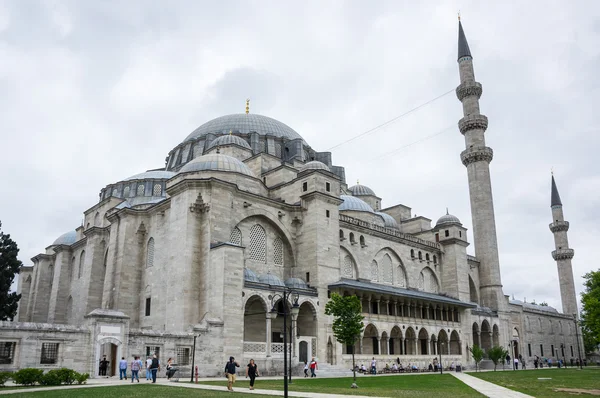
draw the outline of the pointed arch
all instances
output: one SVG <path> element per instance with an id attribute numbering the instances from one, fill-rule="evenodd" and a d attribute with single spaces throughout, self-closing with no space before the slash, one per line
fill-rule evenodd
<path id="1" fill-rule="evenodd" d="M 469 274 L 468 278 L 469 282 L 469 289 L 470 297 L 470 301 L 474 303 L 478 303 L 479 302 L 477 289 L 475 284 L 471 276 Z"/>
<path id="2" fill-rule="evenodd" d="M 422 327 L 419 329 L 418 338 L 418 354 L 421 355 L 426 355 L 430 354 L 429 348 L 429 334 L 426 328 Z"/>
<path id="3" fill-rule="evenodd" d="M 428 267 L 424 267 L 420 274 L 419 281 L 419 289 L 427 292 L 438 293 L 439 289 L 439 283 L 436 275 L 434 271 Z"/>
<path id="4" fill-rule="evenodd" d="M 412 327 L 408 327 L 406 330 L 405 335 L 405 349 L 404 351 L 405 355 L 416 355 L 416 336 L 415 331 Z"/>
<path id="5" fill-rule="evenodd" d="M 396 325 L 391 329 L 389 343 L 389 348 L 388 350 L 390 355 L 403 355 L 402 348 L 402 329 Z"/>
<path id="6" fill-rule="evenodd" d="M 80 255 L 78 273 L 78 279 L 80 279 L 82 277 L 84 268 L 85 260 L 85 250 L 83 250 Z"/>
<path id="7" fill-rule="evenodd" d="M 490 325 L 488 321 L 487 320 L 483 320 L 481 324 L 481 348 L 487 353 L 492 347 L 492 330 Z"/>
<path id="8" fill-rule="evenodd" d="M 373 355 L 379 355 L 379 343 L 378 339 L 379 333 L 376 327 L 370 322 L 365 328 L 362 341 L 363 341 L 362 347 L 363 349 L 362 354 Z"/>
<path id="9" fill-rule="evenodd" d="M 392 260 L 389 254 L 387 253 L 386 253 L 381 261 L 381 280 L 382 282 L 391 284 L 393 281 L 393 273 Z"/>
<path id="10" fill-rule="evenodd" d="M 371 280 L 374 282 L 378 282 L 379 280 L 379 269 L 378 264 L 376 260 L 373 260 L 371 264 Z"/>
<path id="11" fill-rule="evenodd" d="M 256 224 L 251 227 L 250 232 L 249 257 L 252 260 L 265 263 L 267 262 L 267 258 L 266 251 L 267 253 L 266 242 L 266 231 L 260 224 Z"/>
<path id="12" fill-rule="evenodd" d="M 146 268 L 152 267 L 154 264 L 155 244 L 154 238 L 152 237 L 148 240 L 147 245 L 147 246 Z"/>
<path id="13" fill-rule="evenodd" d="M 495 347 L 499 346 L 499 329 L 497 324 L 494 324 L 492 327 L 492 346 Z"/>
<path id="14" fill-rule="evenodd" d="M 374 258 L 379 261 L 380 267 L 380 281 L 387 283 L 394 284 L 401 287 L 408 287 L 408 283 L 406 270 L 401 258 L 393 248 L 387 246 L 380 249 L 376 254 Z"/>
<path id="15" fill-rule="evenodd" d="M 461 349 L 461 345 L 459 335 L 457 331 L 453 329 L 450 335 L 450 354 L 453 355 L 460 355 L 462 354 Z"/>
<path id="16" fill-rule="evenodd" d="M 98 213 L 97 211 L 94 217 L 94 224 L 92 225 L 97 226 L 101 226 L 100 217 L 99 211 Z"/>
<path id="17" fill-rule="evenodd" d="M 236 245 L 241 246 L 242 244 L 242 234 L 239 228 L 238 227 L 234 227 L 230 234 L 230 237 L 229 242 Z"/>
<path id="18" fill-rule="evenodd" d="M 267 342 L 266 329 L 266 324 L 265 319 L 269 310 L 268 306 L 264 298 L 259 295 L 252 295 L 246 302 L 244 306 L 244 319 L 243 323 L 244 327 L 244 332 L 243 336 L 244 342 Z M 244 351 L 252 351 L 246 348 L 250 348 L 245 344 Z"/>
<path id="19" fill-rule="evenodd" d="M 344 248 L 340 246 L 340 277 L 350 279 L 355 279 L 359 277 L 358 269 L 356 265 L 356 262 L 350 252 Z"/>

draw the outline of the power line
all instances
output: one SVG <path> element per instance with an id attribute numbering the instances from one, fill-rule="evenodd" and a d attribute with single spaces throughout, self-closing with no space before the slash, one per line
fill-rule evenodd
<path id="1" fill-rule="evenodd" d="M 454 91 L 454 88 L 434 98 L 411 109 L 398 116 L 383 123 L 360 134 L 338 144 L 326 150 L 330 151 L 352 141 L 364 136 L 392 123 L 401 118 L 421 108 L 434 102 L 439 99 L 440 99 Z"/>

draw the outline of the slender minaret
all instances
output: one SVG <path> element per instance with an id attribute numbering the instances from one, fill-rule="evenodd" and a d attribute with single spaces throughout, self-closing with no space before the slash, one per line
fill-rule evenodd
<path id="1" fill-rule="evenodd" d="M 464 116 L 458 123 L 460 131 L 465 137 L 466 150 L 461 153 L 462 163 L 467 167 L 473 228 L 475 253 L 480 263 L 479 273 L 480 279 L 480 305 L 496 310 L 503 304 L 503 296 L 500 272 L 496 230 L 489 164 L 493 157 L 493 150 L 486 146 L 484 134 L 488 125 L 488 118 L 480 113 L 479 102 L 482 92 L 482 85 L 475 81 L 472 56 L 459 18 L 458 59 L 460 78 L 460 84 L 456 90 L 457 97 L 462 102 Z"/>
<path id="2" fill-rule="evenodd" d="M 553 221 L 549 227 L 554 236 L 555 246 L 555 250 L 551 253 L 557 264 L 562 304 L 563 313 L 567 315 L 577 316 L 578 309 L 571 260 L 574 255 L 574 250 L 569 248 L 567 232 L 569 228 L 569 222 L 564 220 L 562 204 L 555 181 L 554 177 L 552 174 L 551 185 L 551 205 Z"/>

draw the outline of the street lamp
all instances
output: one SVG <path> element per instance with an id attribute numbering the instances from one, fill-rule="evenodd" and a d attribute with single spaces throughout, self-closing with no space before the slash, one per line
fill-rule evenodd
<path id="1" fill-rule="evenodd" d="M 438 341 L 438 349 L 440 368 L 440 374 L 443 374 L 442 355 L 442 351 L 443 343 L 439 338 Z"/>
<path id="2" fill-rule="evenodd" d="M 271 299 L 272 308 L 271 313 L 276 316 L 279 314 L 276 305 L 279 300 L 283 300 L 283 330 L 284 366 L 284 397 L 288 398 L 288 371 L 287 354 L 288 353 L 287 346 L 287 313 L 288 315 L 287 306 L 288 300 L 291 294 L 293 297 L 293 303 L 291 311 L 292 315 L 297 315 L 299 311 L 299 307 L 298 303 L 299 295 L 292 290 L 284 288 L 282 295 L 276 293 Z M 291 358 L 291 351 L 290 356 Z"/>
<path id="3" fill-rule="evenodd" d="M 516 371 L 514 364 L 514 352 L 512 348 L 513 346 L 513 341 L 511 340 L 509 340 L 509 346 L 508 344 L 509 351 L 509 355 L 511 358 L 511 363 L 509 363 L 509 366 L 513 369 L 511 370 Z"/>
<path id="4" fill-rule="evenodd" d="M 561 351 L 563 358 L 563 365 L 566 369 L 567 368 L 565 355 L 564 353 L 564 349 L 565 347 L 563 343 L 561 343 Z"/>
<path id="5" fill-rule="evenodd" d="M 194 334 L 193 346 L 192 355 L 192 359 L 191 374 L 190 383 L 193 383 L 194 379 L 194 371 L 195 359 L 196 341 L 198 335 Z"/>
<path id="6" fill-rule="evenodd" d="M 578 349 L 578 353 L 579 363 L 580 369 L 582 369 L 582 361 L 580 347 L 579 337 L 578 330 L 578 326 L 577 313 L 573 314 L 573 319 L 575 324 L 577 344 Z"/>

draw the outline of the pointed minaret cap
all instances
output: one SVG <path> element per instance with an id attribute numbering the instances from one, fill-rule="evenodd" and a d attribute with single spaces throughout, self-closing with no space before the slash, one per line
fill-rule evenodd
<path id="1" fill-rule="evenodd" d="M 459 18 L 459 27 L 458 48 L 458 60 L 459 60 L 463 57 L 472 57 L 467 41 L 465 34 L 463 30 L 462 25 L 460 19 L 460 15 Z"/>
<path id="2" fill-rule="evenodd" d="M 555 181 L 554 177 L 552 174 L 551 187 L 551 207 L 558 206 L 562 206 L 562 204 Z"/>

